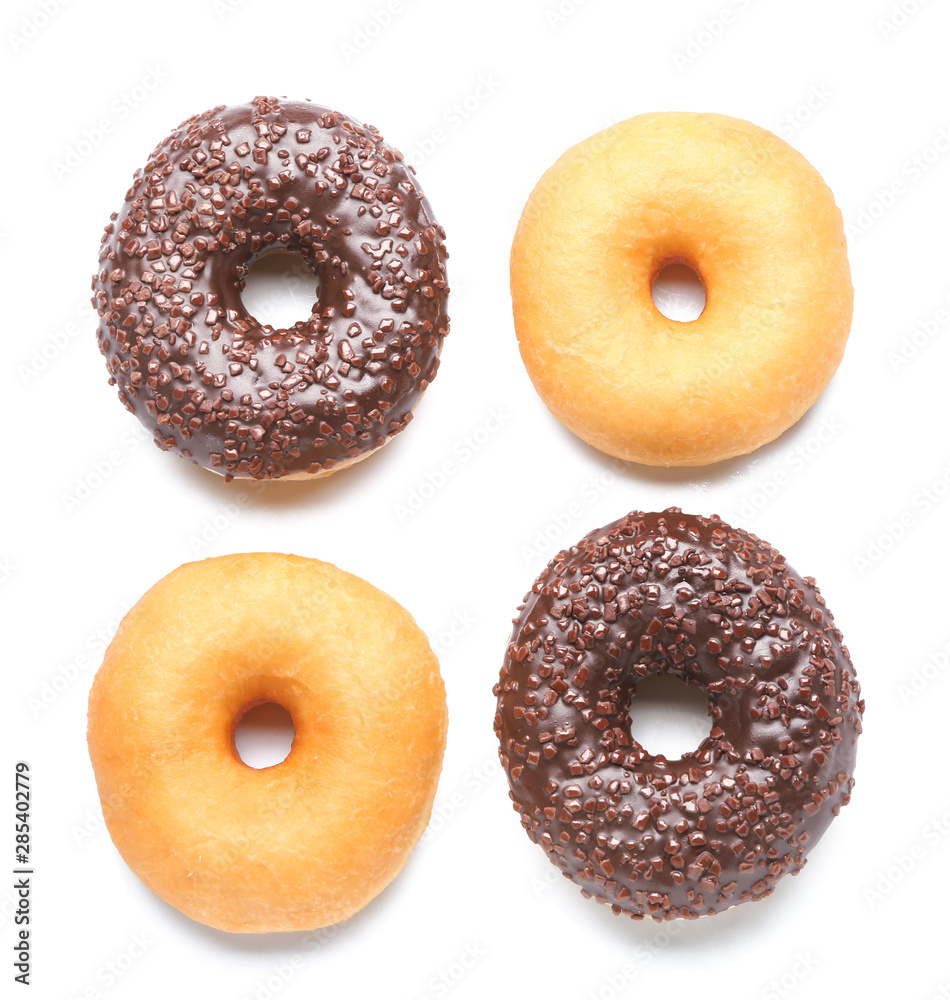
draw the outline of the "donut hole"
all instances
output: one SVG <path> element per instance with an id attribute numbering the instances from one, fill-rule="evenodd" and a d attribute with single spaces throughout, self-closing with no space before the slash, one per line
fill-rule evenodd
<path id="1" fill-rule="evenodd" d="M 703 688 L 669 675 L 651 675 L 637 682 L 628 711 L 630 719 L 630 735 L 653 757 L 662 756 L 670 761 L 677 760 L 696 749 L 709 734 L 711 725 L 708 709 L 708 698 Z"/>
<path id="2" fill-rule="evenodd" d="M 698 271 L 685 261 L 675 259 L 662 265 L 653 280 L 651 288 L 652 299 L 657 309 L 664 317 L 677 322 L 690 322 L 699 318 L 705 309 L 706 301 L 706 288 Z"/>
<path id="3" fill-rule="evenodd" d="M 252 706 L 241 713 L 236 721 L 233 738 L 235 752 L 242 762 L 251 768 L 260 769 L 276 766 L 287 758 L 291 750 L 295 733 L 294 723 L 291 715 L 284 707 L 274 702 L 264 702 Z"/>
<path id="4" fill-rule="evenodd" d="M 270 251 L 257 258 L 250 266 L 241 295 L 242 304 L 247 313 L 260 324 L 279 330 L 289 329 L 300 323 L 307 323 L 316 306 L 320 294 L 319 280 L 310 269 L 303 255 L 280 248 Z"/>

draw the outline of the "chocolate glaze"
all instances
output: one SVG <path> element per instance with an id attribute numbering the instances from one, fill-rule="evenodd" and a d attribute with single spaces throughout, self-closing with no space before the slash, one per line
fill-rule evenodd
<path id="1" fill-rule="evenodd" d="M 145 166 L 135 174 L 123 208 L 105 229 L 92 298 L 100 316 L 99 343 L 122 401 L 154 434 L 158 445 L 232 477 L 274 478 L 293 473 L 320 473 L 372 451 L 409 424 L 412 408 L 436 373 L 441 343 L 448 330 L 444 235 L 410 169 L 374 128 L 310 102 L 260 97 L 246 105 L 216 108 L 187 120 L 155 148 Z M 302 255 L 320 284 L 319 298 L 310 319 L 285 330 L 260 325 L 243 307 L 240 294 L 250 267 L 262 255 L 279 247 Z"/>
<path id="2" fill-rule="evenodd" d="M 515 624 L 498 685 L 495 727 L 515 806 L 529 835 L 585 894 L 635 918 L 695 917 L 769 895 L 781 876 L 801 870 L 805 856 L 849 798 L 864 705 L 848 652 L 812 578 L 801 578 L 769 544 L 714 517 L 694 517 L 672 508 L 662 513 L 632 513 L 591 534 L 553 560 L 531 588 Z M 628 709 L 640 678 L 664 673 L 705 688 L 713 728 L 697 749 L 676 761 L 650 755 L 631 734 Z"/>

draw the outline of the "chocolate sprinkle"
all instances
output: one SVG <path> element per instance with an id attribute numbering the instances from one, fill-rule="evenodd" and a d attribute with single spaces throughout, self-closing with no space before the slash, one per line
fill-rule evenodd
<path id="1" fill-rule="evenodd" d="M 769 544 L 718 519 L 692 516 L 673 508 L 661 513 L 632 512 L 556 556 L 532 587 L 517 617 L 496 691 L 495 729 L 514 804 L 529 835 L 585 894 L 635 918 L 694 918 L 769 895 L 782 875 L 797 873 L 834 816 L 848 803 L 864 705 L 849 654 L 812 578 L 801 578 Z M 640 678 L 668 674 L 705 689 L 713 728 L 697 749 L 676 761 L 648 754 L 631 733 L 628 710 Z"/>
<path id="2" fill-rule="evenodd" d="M 159 448 L 181 452 L 196 463 L 231 477 L 276 478 L 294 473 L 320 473 L 374 450 L 409 424 L 414 406 L 436 373 L 442 341 L 448 331 L 445 235 L 400 153 L 386 144 L 376 129 L 311 102 L 259 97 L 247 105 L 217 108 L 188 119 L 159 144 L 134 177 L 121 213 L 115 213 L 103 236 L 92 300 L 99 314 L 99 344 L 122 402 L 153 432 Z M 302 255 L 321 286 L 311 317 L 287 330 L 261 325 L 244 310 L 240 294 L 254 261 L 278 248 Z"/>

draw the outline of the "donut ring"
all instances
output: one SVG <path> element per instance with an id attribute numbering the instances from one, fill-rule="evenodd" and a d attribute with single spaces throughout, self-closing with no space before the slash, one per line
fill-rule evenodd
<path id="1" fill-rule="evenodd" d="M 532 587 L 516 621 L 498 683 L 495 727 L 514 805 L 529 836 L 586 895 L 634 918 L 696 917 L 767 896 L 785 874 L 796 874 L 840 808 L 848 803 L 864 705 L 848 652 L 812 578 L 800 578 L 768 544 L 715 518 L 692 517 L 672 508 L 660 514 L 634 512 L 591 534 L 553 560 Z M 629 706 L 640 678 L 665 673 L 706 690 L 713 728 L 697 749 L 676 761 L 649 754 L 630 733 Z"/>
<path id="2" fill-rule="evenodd" d="M 447 726 L 445 694 L 436 659 L 423 633 L 400 604 L 359 578 L 315 559 L 265 553 L 224 556 L 184 565 L 158 582 L 124 618 L 95 678 L 89 701 L 88 744 L 106 823 L 114 843 L 134 873 L 158 896 L 195 920 L 226 931 L 255 933 L 312 929 L 345 920 L 376 896 L 399 873 L 427 824 L 440 771 Z M 256 770 L 240 761 L 232 734 L 247 709 L 264 702 L 277 702 L 290 712 L 296 727 L 289 757 L 275 766 Z"/>
<path id="3" fill-rule="evenodd" d="M 155 148 L 103 235 L 92 299 L 99 316 L 98 342 L 122 401 L 155 435 L 156 443 L 228 478 L 309 478 L 329 474 L 366 457 L 410 423 L 413 408 L 437 372 L 439 351 L 448 329 L 444 234 L 400 153 L 387 145 L 375 129 L 311 102 L 259 97 L 247 105 L 217 108 L 186 120 Z M 258 257 L 280 248 L 302 255 L 321 287 L 310 319 L 287 330 L 264 326 L 247 313 L 240 299 L 246 276 Z"/>
<path id="4" fill-rule="evenodd" d="M 583 440 L 612 456 L 649 465 L 703 465 L 747 453 L 777 437 L 800 418 L 817 399 L 840 363 L 851 322 L 853 296 L 842 219 L 832 194 L 815 169 L 789 145 L 760 127 L 719 114 L 658 113 L 639 116 L 611 127 L 567 151 L 543 176 L 527 200 L 511 251 L 511 286 L 515 325 L 523 361 L 539 395 L 553 414 Z M 666 319 L 652 302 L 652 281 L 673 261 L 688 264 L 706 285 L 707 300 L 702 316 L 688 323 Z"/>

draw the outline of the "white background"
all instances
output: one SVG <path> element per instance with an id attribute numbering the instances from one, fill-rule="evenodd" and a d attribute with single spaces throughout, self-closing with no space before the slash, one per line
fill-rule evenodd
<path id="1" fill-rule="evenodd" d="M 904 0 L 910 15 L 895 18 L 892 0 L 684 0 L 680 2 L 402 0 L 344 3 L 205 0 L 142 4 L 111 0 L 15 2 L 0 15 L 4 107 L 0 186 L 0 263 L 4 292 L 5 483 L 0 544 L 7 707 L 4 762 L 30 761 L 35 789 L 34 984 L 41 998 L 210 996 L 221 998 L 550 996 L 603 999 L 701 989 L 735 998 L 864 995 L 872 989 L 927 1000 L 950 993 L 946 907 L 950 828 L 945 739 L 950 670 L 944 568 L 950 555 L 947 420 L 950 183 L 947 5 Z M 495 758 L 492 691 L 517 603 L 554 550 L 631 509 L 673 506 L 720 514 L 774 542 L 800 572 L 815 575 L 847 639 L 868 701 L 854 796 L 796 879 L 786 879 L 769 900 L 673 927 L 627 921 L 581 898 L 522 833 Z M 85 744 L 86 696 L 103 647 L 122 613 L 159 577 L 190 558 L 248 550 L 290 551 L 331 561 L 387 590 L 413 613 L 440 651 L 451 716 L 447 755 L 431 830 L 395 883 L 350 923 L 323 935 L 228 936 L 193 923 L 143 889 L 104 832 Z M 452 328 L 440 372 L 407 433 L 358 468 L 314 484 L 232 485 L 152 446 L 107 384 L 88 299 L 101 231 L 154 144 L 188 114 L 262 93 L 307 96 L 373 123 L 418 164 L 421 182 L 449 236 Z M 718 111 L 749 119 L 784 135 L 823 172 L 848 222 L 857 309 L 843 366 L 811 413 L 773 444 L 746 458 L 694 470 L 657 470 L 616 464 L 562 430 L 536 396 L 518 358 L 507 287 L 507 256 L 517 216 L 534 182 L 567 146 L 626 116 L 661 109 Z M 3 980 L 13 980 L 10 875 L 1 880 Z M 0 871 L 13 867 L 11 779 L 0 835 Z M 424 484 L 448 458 L 457 470 L 439 489 Z M 401 510 L 420 489 L 429 499 L 408 517 Z M 362 532 L 336 530 L 343 515 Z"/>

